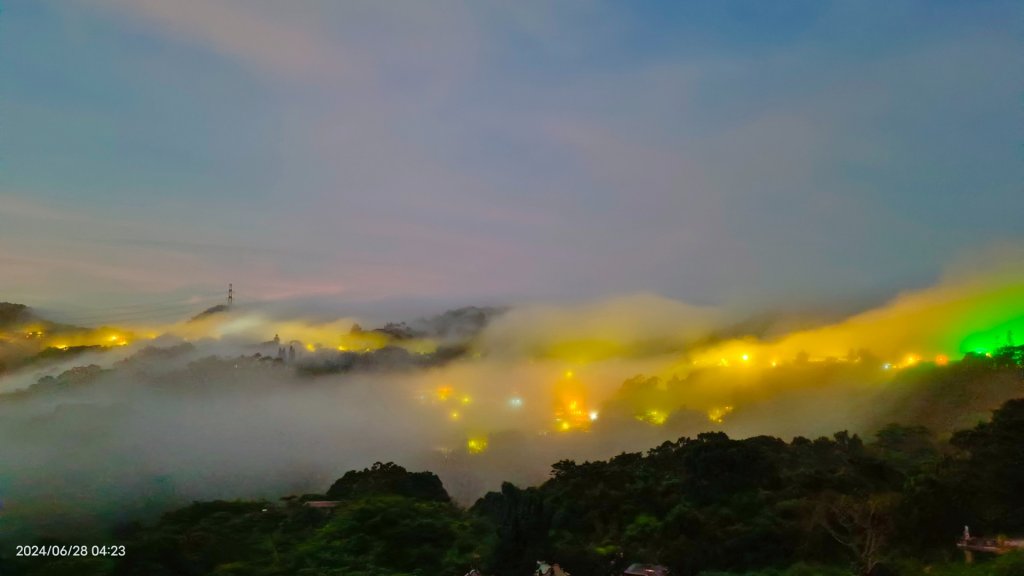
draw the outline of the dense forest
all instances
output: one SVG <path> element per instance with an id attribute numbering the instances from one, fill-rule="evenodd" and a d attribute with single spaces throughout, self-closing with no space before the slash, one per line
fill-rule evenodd
<path id="1" fill-rule="evenodd" d="M 1024 533 L 1024 398 L 1004 403 L 988 421 L 941 438 L 924 427 L 892 424 L 881 429 L 870 442 L 846 431 L 815 439 L 797 437 L 788 442 L 767 435 L 736 440 L 716 431 L 661 444 L 643 453 L 625 453 L 603 462 L 555 462 L 548 482 L 525 489 L 507 483 L 466 509 L 453 503 L 436 475 L 386 463 L 346 474 L 321 494 L 287 496 L 278 501 L 199 502 L 164 515 L 155 525 L 119 525 L 107 542 L 125 545 L 124 557 L 57 558 L 16 558 L 11 550 L 3 550 L 0 574 L 49 575 L 428 575 L 461 575 L 475 567 L 488 576 L 530 575 L 538 560 L 554 560 L 575 576 L 617 574 L 630 562 L 666 564 L 676 575 L 796 575 L 1024 574 L 1024 557 L 1013 554 L 987 558 L 979 554 L 970 565 L 954 544 L 967 524 L 975 535 L 997 537 Z M 1019 370 L 1024 347 L 1007 347 L 990 357 L 964 359 L 973 370 Z"/>

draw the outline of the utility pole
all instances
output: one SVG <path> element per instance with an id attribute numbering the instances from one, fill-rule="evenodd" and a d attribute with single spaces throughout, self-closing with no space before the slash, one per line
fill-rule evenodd
<path id="1" fill-rule="evenodd" d="M 227 303 L 228 307 L 231 307 L 233 303 L 233 284 L 229 283 L 228 293 L 227 298 Z"/>

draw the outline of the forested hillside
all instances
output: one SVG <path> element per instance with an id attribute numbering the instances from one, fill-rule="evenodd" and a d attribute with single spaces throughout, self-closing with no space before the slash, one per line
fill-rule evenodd
<path id="1" fill-rule="evenodd" d="M 977 535 L 1024 533 L 1024 400 L 1012 400 L 995 412 L 991 421 L 957 433 L 947 442 L 938 440 L 925 428 L 890 425 L 871 443 L 842 431 L 829 438 L 782 440 L 766 436 L 734 441 L 721 433 L 707 433 L 599 462 L 554 464 L 550 481 L 526 490 L 507 483 L 466 510 L 452 504 L 436 476 L 387 463 L 345 475 L 324 494 L 287 497 L 278 502 L 205 502 L 165 514 L 155 525 L 121 525 L 110 540 L 126 547 L 124 557 L 76 558 L 12 558 L 7 550 L 2 574 L 149 575 L 461 575 L 473 567 L 498 576 L 528 575 L 538 559 L 557 561 L 573 574 L 609 574 L 634 561 L 659 562 L 684 575 L 731 573 L 798 574 L 1019 574 L 1024 562 L 1011 555 L 966 566 L 954 544 L 965 523 Z"/>

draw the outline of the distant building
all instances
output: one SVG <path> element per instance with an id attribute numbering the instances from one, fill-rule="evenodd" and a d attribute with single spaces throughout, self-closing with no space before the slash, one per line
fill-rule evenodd
<path id="1" fill-rule="evenodd" d="M 1015 551 L 1024 550 L 1024 538 L 1009 538 L 1002 536 L 995 538 L 970 537 L 969 532 L 965 529 L 964 537 L 957 542 L 957 547 L 968 552 L 984 552 L 996 554 L 1003 554 Z"/>
<path id="2" fill-rule="evenodd" d="M 663 566 L 651 564 L 641 564 L 637 563 L 631 565 L 623 572 L 623 576 L 669 576 L 670 572 L 668 568 Z"/>
<path id="3" fill-rule="evenodd" d="M 570 576 L 570 574 L 562 569 L 557 563 L 552 564 L 542 561 L 537 561 L 538 566 L 533 576 Z"/>
<path id="4" fill-rule="evenodd" d="M 308 501 L 303 504 L 306 507 L 316 509 L 332 509 L 336 507 L 342 503 L 339 501 Z"/>

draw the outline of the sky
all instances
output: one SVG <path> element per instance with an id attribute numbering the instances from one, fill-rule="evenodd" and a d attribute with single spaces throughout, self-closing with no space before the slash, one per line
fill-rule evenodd
<path id="1" fill-rule="evenodd" d="M 1022 239 L 1024 202 L 1022 95 L 1024 91 L 1024 16 L 1017 2 L 832 2 L 366 1 L 156 0 L 5 0 L 0 9 L 0 299 L 54 308 L 99 310 L 219 297 L 229 281 L 247 301 L 433 301 L 464 304 L 583 300 L 646 292 L 700 304 L 765 307 L 888 296 L 934 283 L 951 264 Z"/>

